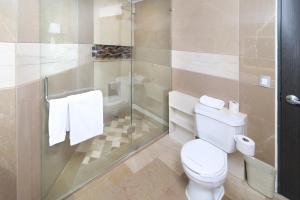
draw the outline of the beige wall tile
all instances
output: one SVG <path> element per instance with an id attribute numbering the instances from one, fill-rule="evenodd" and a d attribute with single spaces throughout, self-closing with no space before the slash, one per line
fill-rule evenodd
<path id="1" fill-rule="evenodd" d="M 67 91 L 71 91 L 75 89 L 75 87 L 73 83 L 73 71 L 72 69 L 61 73 L 53 75 L 48 77 L 48 94 L 50 99 L 52 95 L 60 94 Z"/>
<path id="2" fill-rule="evenodd" d="M 39 27 L 40 23 L 40 1 L 38 0 L 17 0 L 18 2 L 18 29 L 17 40 L 18 42 L 29 43 L 38 43 L 39 41 L 39 37 L 40 31 Z"/>
<path id="3" fill-rule="evenodd" d="M 171 19 L 170 14 L 171 4 L 171 0 L 146 0 L 135 4 L 135 16 L 134 20 L 135 24 L 134 34 L 135 46 L 140 47 L 152 49 L 164 49 L 169 50 L 171 42 L 170 38 L 171 30 Z"/>
<path id="4" fill-rule="evenodd" d="M 84 55 L 85 57 L 86 55 L 86 46 L 88 46 L 89 45 L 73 44 L 54 44 L 42 43 L 40 49 L 41 58 L 40 56 L 41 68 L 41 72 L 42 76 L 48 76 L 66 71 L 66 70 L 78 67 L 79 63 L 82 63 L 78 60 L 82 60 Z M 80 52 L 83 55 L 79 55 Z M 90 48 L 89 51 L 90 53 Z"/>
<path id="5" fill-rule="evenodd" d="M 15 147 L 16 147 L 15 141 L 16 137 L 15 130 L 15 93 L 14 89 L 7 89 L 5 90 L 0 90 L 0 118 L 1 118 L 0 122 L 1 138 L 2 144 L 0 145 L 1 151 L 2 157 L 1 155 L 2 162 L 0 162 L 2 167 L 6 168 L 7 170 L 11 170 L 12 173 L 15 173 L 16 167 Z"/>
<path id="6" fill-rule="evenodd" d="M 202 0 L 192 0 L 188 1 L 174 0 L 172 3 L 173 10 L 172 15 L 172 41 L 173 49 L 176 50 L 198 52 L 238 55 L 238 15 L 239 11 L 238 4 L 238 0 L 221 1 L 217 0 L 204 1 Z"/>
<path id="7" fill-rule="evenodd" d="M 0 3 L 0 26 L 1 30 L 0 35 L 0 42 L 16 42 L 17 36 L 17 6 L 18 0 L 1 0 Z"/>
<path id="8" fill-rule="evenodd" d="M 247 135 L 253 139 L 256 143 L 256 156 L 257 158 L 274 166 L 275 164 L 275 103 L 274 101 L 275 97 L 275 93 L 274 89 L 264 88 L 258 86 L 240 83 L 240 95 L 241 111 L 248 114 Z M 260 101 L 257 100 L 260 99 Z"/>
<path id="9" fill-rule="evenodd" d="M 240 81 L 243 82 L 247 82 L 247 77 L 242 77 L 245 76 L 253 76 L 258 77 L 261 75 L 266 75 L 271 76 L 271 77 L 274 82 L 275 76 L 275 59 L 259 59 L 255 58 L 247 57 L 240 56 L 240 65 L 239 69 L 240 73 Z M 250 83 L 256 85 L 258 84 L 258 81 L 254 82 Z"/>
<path id="10" fill-rule="evenodd" d="M 240 43 L 240 55 L 243 56 L 258 58 L 263 59 L 273 59 L 274 61 L 275 54 L 275 50 L 274 52 L 275 46 L 275 38 L 273 37 L 259 37 L 255 35 L 252 36 L 241 38 Z"/>
<path id="11" fill-rule="evenodd" d="M 17 197 L 16 193 L 16 174 L 12 173 L 8 170 L 4 169 L 5 168 L 0 167 L 0 179 L 1 177 L 0 186 L 0 199 L 11 200 L 15 200 Z"/>
<path id="12" fill-rule="evenodd" d="M 94 1 L 92 0 L 79 0 L 78 3 L 78 17 L 79 15 L 78 20 L 79 25 L 78 29 L 79 33 L 78 38 L 78 42 L 81 44 L 93 44 L 94 42 L 94 35 L 93 37 L 94 29 L 94 13 L 93 15 L 94 9 L 93 5 Z"/>
<path id="13" fill-rule="evenodd" d="M 12 200 L 16 199 L 16 189 L 17 161 L 16 142 L 15 119 L 15 89 L 7 89 L 5 90 L 0 90 L 0 139 L 1 143 L 0 148 L 0 199 Z"/>
<path id="14" fill-rule="evenodd" d="M 167 66 L 171 66 L 171 53 L 170 48 L 168 49 L 151 48 L 141 47 L 134 47 L 133 51 L 134 57 L 134 63 L 139 62 L 144 62 L 154 64 L 164 65 Z"/>
<path id="15" fill-rule="evenodd" d="M 129 2 L 117 0 L 95 0 L 94 3 L 94 43 L 98 44 L 113 45 L 131 46 L 131 7 Z M 108 11 L 104 10 L 111 6 L 121 6 L 122 13 L 119 15 L 109 15 L 107 16 L 102 14 Z"/>
<path id="16" fill-rule="evenodd" d="M 226 55 L 222 54 L 204 53 L 178 51 L 172 50 L 172 68 L 175 68 L 204 74 L 234 80 L 238 80 L 239 76 L 239 56 Z"/>
<path id="17" fill-rule="evenodd" d="M 41 138 L 42 134 L 41 107 L 40 82 L 39 80 L 30 84 L 22 85 L 17 87 L 16 92 L 16 103 L 17 101 L 16 110 L 17 120 L 16 120 L 18 160 L 18 179 L 17 184 L 18 188 L 17 193 L 18 199 L 23 200 L 39 200 L 41 193 L 41 182 L 40 184 L 41 176 Z"/>
<path id="18" fill-rule="evenodd" d="M 173 81 L 172 86 L 173 90 L 177 90 L 191 95 L 197 97 L 199 97 L 203 95 L 207 95 L 224 100 L 227 102 L 230 100 L 238 100 L 238 82 L 232 80 L 206 75 L 198 73 L 191 72 L 183 70 L 173 69 L 172 73 L 172 77 Z"/>
<path id="19" fill-rule="evenodd" d="M 68 0 L 63 1 L 59 0 L 42 0 L 40 6 L 41 12 L 41 23 L 40 32 L 41 42 L 46 43 L 50 43 L 51 41 L 57 43 L 77 43 L 78 41 L 78 1 Z M 57 33 L 49 33 L 50 23 L 58 25 L 60 27 L 60 31 Z"/>
<path id="20" fill-rule="evenodd" d="M 248 135 L 256 141 L 256 156 L 257 158 L 274 166 L 275 164 L 275 80 L 275 1 L 271 0 L 265 0 L 261 1 L 257 0 L 240 0 L 240 31 L 239 35 L 240 39 L 240 70 L 239 99 L 241 107 L 241 111 L 248 114 Z M 258 85 L 260 75 L 267 75 L 271 76 L 272 80 L 271 88 L 263 88 Z"/>
<path id="21" fill-rule="evenodd" d="M 275 37 L 274 32 L 275 34 L 275 18 L 276 14 L 275 5 L 276 2 L 273 0 L 240 0 L 239 9 L 240 7 L 240 40 L 249 37 L 263 38 L 268 37 Z"/>
<path id="22" fill-rule="evenodd" d="M 26 84 L 39 81 L 40 79 L 40 44 L 36 43 L 16 43 L 15 46 L 16 46 L 15 55 L 15 60 L 16 64 L 15 71 L 15 84 L 18 85 Z"/>

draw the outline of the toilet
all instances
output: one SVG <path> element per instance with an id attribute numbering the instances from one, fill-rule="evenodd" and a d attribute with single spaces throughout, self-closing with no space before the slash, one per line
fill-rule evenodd
<path id="1" fill-rule="evenodd" d="M 195 106 L 196 134 L 198 139 L 190 141 L 183 145 L 181 152 L 181 160 L 184 171 L 189 179 L 189 182 L 186 188 L 186 195 L 188 200 L 221 200 L 224 195 L 224 189 L 223 185 L 227 175 L 228 167 L 227 155 L 236 151 L 236 136 L 245 134 L 245 128 L 247 116 L 241 113 L 231 113 L 228 109 L 224 108 L 220 110 L 209 107 L 202 104 L 196 104 Z"/>

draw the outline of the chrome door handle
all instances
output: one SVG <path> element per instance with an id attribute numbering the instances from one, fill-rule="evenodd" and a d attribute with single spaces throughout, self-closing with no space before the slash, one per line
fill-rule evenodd
<path id="1" fill-rule="evenodd" d="M 300 101 L 298 97 L 294 95 L 290 95 L 286 96 L 286 102 L 292 105 L 300 105 Z"/>

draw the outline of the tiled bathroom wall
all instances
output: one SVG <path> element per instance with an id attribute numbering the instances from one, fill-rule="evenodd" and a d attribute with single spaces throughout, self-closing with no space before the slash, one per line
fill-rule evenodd
<path id="1" fill-rule="evenodd" d="M 130 46 L 132 45 L 131 36 L 132 38 L 131 23 L 131 9 L 130 4 L 127 3 L 123 4 L 123 2 L 118 0 L 95 0 L 94 3 L 94 44 L 111 45 Z M 113 9 L 120 5 L 122 4 L 122 15 L 111 15 L 107 13 L 107 9 Z"/>
<path id="2" fill-rule="evenodd" d="M 256 141 L 256 157 L 274 166 L 275 162 L 275 78 L 275 25 L 276 15 L 275 0 L 240 0 L 240 20 L 239 24 L 240 62 L 239 87 L 239 100 L 241 104 L 241 111 L 248 114 L 248 135 Z M 268 75 L 272 78 L 271 88 L 265 88 L 258 85 L 260 75 Z"/>
<path id="3" fill-rule="evenodd" d="M 205 94 L 228 101 L 229 100 L 236 100 L 240 102 L 241 112 L 248 113 L 248 135 L 256 141 L 256 157 L 274 166 L 275 150 L 274 144 L 275 140 L 275 34 L 275 0 L 265 0 L 261 1 L 245 0 L 239 0 L 221 1 L 217 0 L 207 1 L 190 0 L 189 2 L 185 2 L 178 0 L 173 0 L 172 25 L 172 72 L 173 76 L 172 81 L 173 90 L 178 90 L 189 94 L 198 97 Z M 260 75 L 269 75 L 272 79 L 271 89 L 258 86 Z"/>
<path id="4" fill-rule="evenodd" d="M 0 139 L 1 143 L 0 148 L 0 190 L 1 198 L 12 200 L 16 198 L 16 171 L 17 167 L 16 146 L 16 141 L 15 118 L 15 89 L 0 89 Z M 2 67 L 0 67 L 0 73 L 4 72 L 3 71 Z"/>
<path id="5" fill-rule="evenodd" d="M 204 94 L 210 95 L 227 101 L 231 99 L 238 100 L 238 94 L 239 60 L 238 56 L 239 52 L 238 37 L 239 27 L 238 21 L 239 13 L 238 0 L 222 1 L 217 0 L 207 1 L 203 1 L 191 0 L 188 2 L 177 0 L 173 0 L 172 21 L 172 81 L 173 90 L 178 90 L 194 96 L 198 97 Z"/>
<path id="6" fill-rule="evenodd" d="M 14 88 L 15 82 L 15 77 L 14 73 L 15 67 L 15 44 L 17 32 L 16 21 L 16 1 L 2 1 L 0 4 L 0 23 L 1 27 L 0 40 L 0 95 L 0 136 L 1 140 L 0 151 L 0 188 L 1 198 L 11 200 L 16 199 L 17 183 L 17 156 L 16 145 L 17 147 L 16 138 L 16 116 L 15 101 L 16 97 Z"/>
<path id="7" fill-rule="evenodd" d="M 39 199 L 40 195 L 40 157 L 41 121 L 40 102 L 41 98 L 40 87 L 40 51 L 39 12 L 39 0 L 31 0 L 27 1 L 21 0 L 17 0 L 17 40 L 15 44 L 15 80 L 16 102 L 16 109 L 17 159 L 17 198 L 22 200 Z"/>

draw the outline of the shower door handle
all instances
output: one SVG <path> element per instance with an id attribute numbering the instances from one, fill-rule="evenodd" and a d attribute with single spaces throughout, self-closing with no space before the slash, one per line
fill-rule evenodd
<path id="1" fill-rule="evenodd" d="M 300 105 L 300 101 L 298 97 L 294 95 L 290 95 L 286 96 L 286 102 L 292 105 Z"/>

